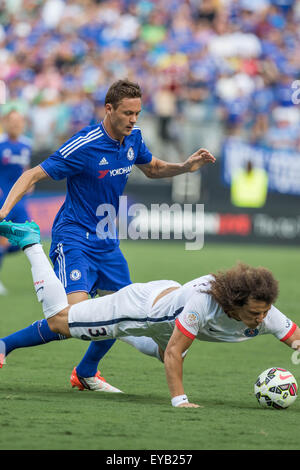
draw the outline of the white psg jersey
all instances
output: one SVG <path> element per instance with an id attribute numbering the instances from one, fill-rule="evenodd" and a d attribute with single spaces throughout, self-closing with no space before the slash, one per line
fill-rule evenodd
<path id="1" fill-rule="evenodd" d="M 205 293 L 210 286 L 211 276 L 204 276 L 188 283 L 182 287 L 189 294 L 183 310 L 177 318 L 175 323 L 181 332 L 192 339 L 196 338 L 202 340 L 210 341 L 237 342 L 247 340 L 258 335 L 267 334 L 272 334 L 282 341 L 288 338 L 296 330 L 296 325 L 273 305 L 267 315 L 261 324 L 254 329 L 249 327 L 242 322 L 229 317 L 211 295 Z"/>
<path id="2" fill-rule="evenodd" d="M 250 328 L 242 322 L 228 317 L 218 303 L 207 293 L 212 277 L 204 276 L 182 285 L 176 282 L 166 280 L 132 284 L 111 295 L 85 301 L 74 305 L 70 308 L 68 320 L 71 335 L 82 339 L 96 340 L 126 336 L 150 336 L 165 350 L 174 329 L 175 322 L 182 333 L 192 339 L 196 338 L 208 341 L 237 342 L 247 340 L 258 335 L 271 333 L 281 340 L 287 339 L 296 329 L 296 325 L 276 308 L 272 306 L 263 322 L 255 329 Z M 159 294 L 170 287 L 178 287 L 164 296 L 154 303 Z"/>

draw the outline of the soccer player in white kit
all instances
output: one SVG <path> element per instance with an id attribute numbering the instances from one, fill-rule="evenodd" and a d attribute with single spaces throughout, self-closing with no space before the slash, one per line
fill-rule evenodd
<path id="1" fill-rule="evenodd" d="M 272 334 L 282 342 L 292 347 L 300 344 L 300 328 L 273 305 L 278 295 L 278 285 L 271 272 L 265 268 L 255 268 L 241 263 L 226 271 L 200 277 L 183 285 L 171 280 L 165 280 L 131 284 L 113 294 L 98 298 L 88 300 L 69 306 L 64 288 L 54 272 L 40 242 L 39 228 L 35 223 L 17 224 L 5 221 L 0 223 L 0 234 L 21 247 L 31 263 L 33 280 L 38 299 L 42 303 L 44 315 L 52 331 L 71 337 L 86 340 L 100 340 L 130 336 L 149 336 L 157 345 L 157 349 L 165 366 L 166 376 L 171 396 L 171 404 L 176 407 L 199 407 L 189 402 L 183 388 L 183 360 L 186 352 L 195 338 L 206 341 L 233 342 L 245 341 L 262 334 Z"/>

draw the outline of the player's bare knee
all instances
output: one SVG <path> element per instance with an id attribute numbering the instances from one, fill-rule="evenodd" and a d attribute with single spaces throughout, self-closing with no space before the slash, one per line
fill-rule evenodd
<path id="1" fill-rule="evenodd" d="M 62 334 L 66 336 L 70 336 L 70 334 L 68 324 L 68 315 L 69 307 L 67 307 L 67 308 L 59 312 L 55 315 L 51 317 L 47 320 L 49 327 L 50 328 L 52 332 Z"/>
<path id="2" fill-rule="evenodd" d="M 48 324 L 51 331 L 55 333 L 60 333 L 61 323 L 60 315 L 59 313 L 47 319 Z"/>
<path id="3" fill-rule="evenodd" d="M 47 319 L 47 322 L 49 327 L 51 331 L 56 333 L 57 327 L 57 315 L 55 315 Z"/>

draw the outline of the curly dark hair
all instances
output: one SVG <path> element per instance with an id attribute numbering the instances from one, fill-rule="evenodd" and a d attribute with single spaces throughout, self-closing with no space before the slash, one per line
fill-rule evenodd
<path id="1" fill-rule="evenodd" d="M 132 82 L 127 79 L 123 79 L 117 81 L 112 84 L 107 92 L 105 99 L 105 104 L 110 103 L 115 110 L 117 108 L 122 99 L 127 98 L 142 98 L 142 92 L 139 84 Z"/>
<path id="2" fill-rule="evenodd" d="M 213 296 L 213 297 L 223 309 L 227 313 L 233 311 L 236 307 L 241 307 L 247 303 L 250 297 L 255 300 L 262 301 L 269 305 L 274 303 L 278 295 L 278 283 L 269 269 L 262 267 L 253 267 L 239 262 L 236 266 L 226 271 L 220 271 L 215 274 L 212 274 L 214 278 L 211 283 L 211 287 L 207 293 Z"/>

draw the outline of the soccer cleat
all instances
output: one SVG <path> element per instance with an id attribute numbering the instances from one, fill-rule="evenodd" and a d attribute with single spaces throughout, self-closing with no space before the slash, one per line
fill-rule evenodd
<path id="1" fill-rule="evenodd" d="M 40 230 L 38 225 L 34 222 L 18 223 L 14 223 L 10 221 L 5 221 L 5 220 L 0 223 L 0 236 L 6 237 L 12 245 L 16 245 L 22 248 L 33 244 L 40 243 Z"/>
<path id="2" fill-rule="evenodd" d="M 76 368 L 74 368 L 71 375 L 70 380 L 71 384 L 73 388 L 77 387 L 79 390 L 83 390 L 87 389 L 88 390 L 101 392 L 118 393 L 123 393 L 122 391 L 112 386 L 100 375 L 100 371 L 97 372 L 94 377 L 85 378 L 78 376 Z"/>

